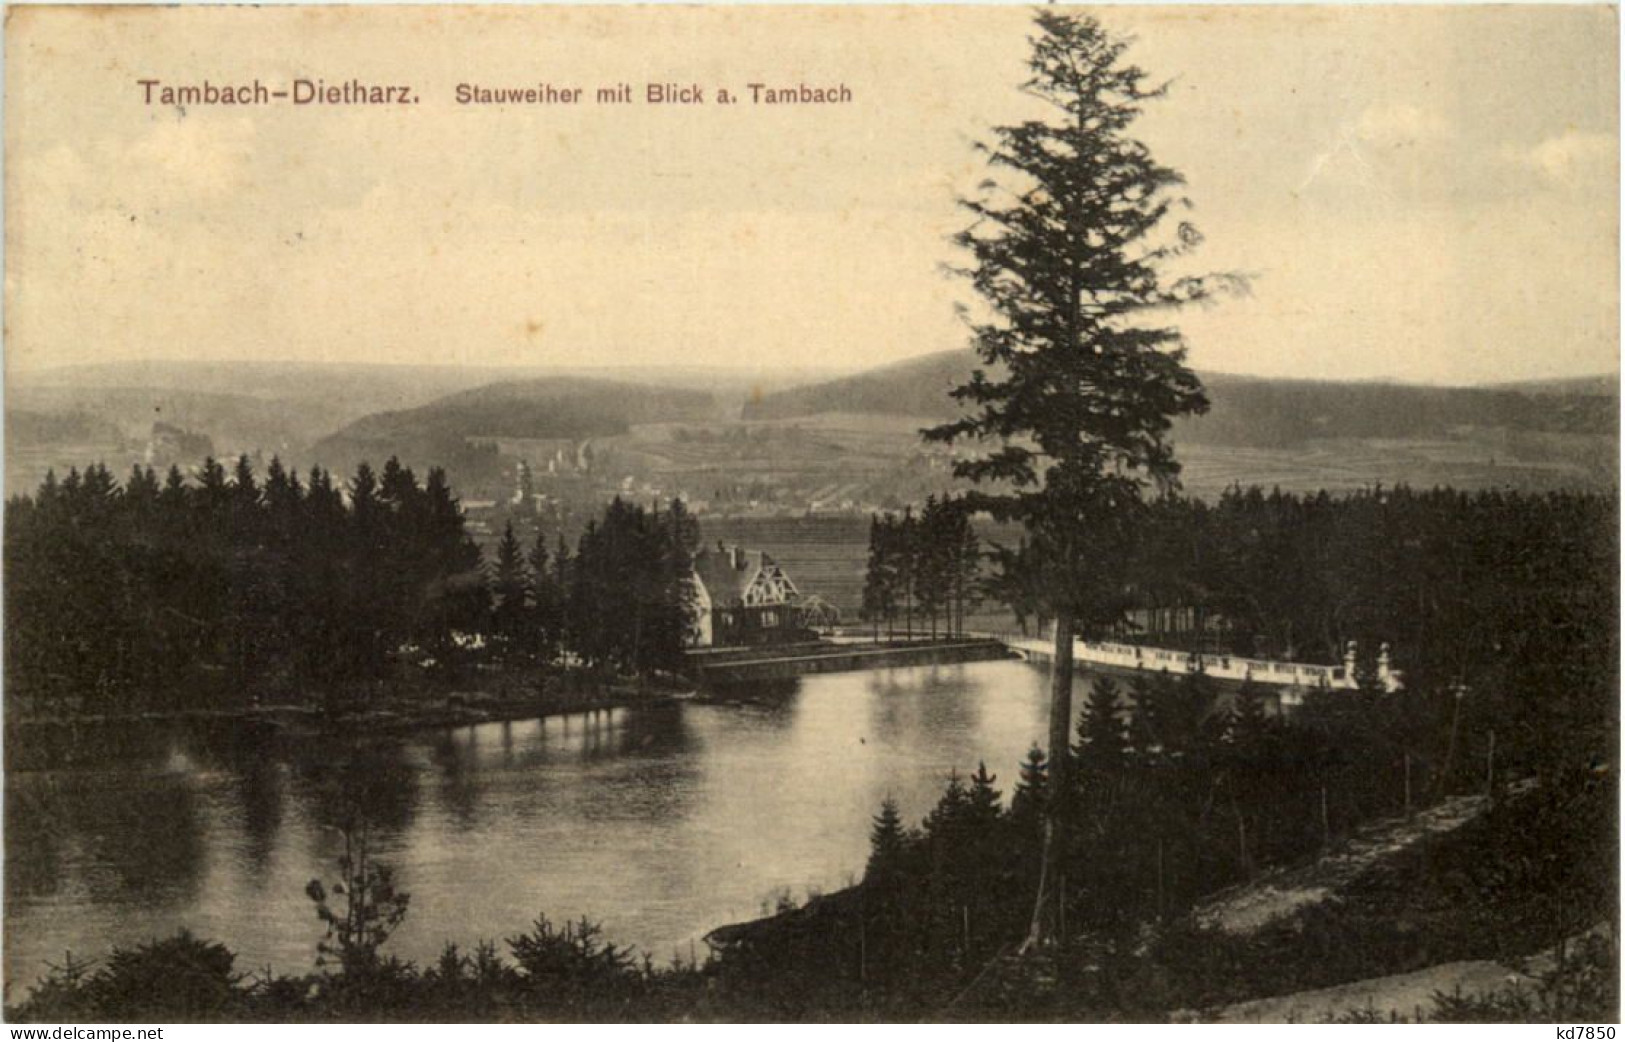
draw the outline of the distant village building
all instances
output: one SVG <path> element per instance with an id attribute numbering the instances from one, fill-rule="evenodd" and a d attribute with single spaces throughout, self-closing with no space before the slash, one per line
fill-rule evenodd
<path id="1" fill-rule="evenodd" d="M 516 485 L 512 500 L 514 506 L 522 508 L 529 508 L 533 506 L 536 493 L 533 474 L 528 462 L 522 459 L 518 462 L 516 470 Z"/>
<path id="2" fill-rule="evenodd" d="M 695 595 L 692 604 L 691 644 L 700 647 L 748 645 L 794 640 L 804 635 L 798 608 L 800 593 L 787 574 L 767 553 L 719 544 L 694 556 L 692 581 Z"/>
<path id="3" fill-rule="evenodd" d="M 144 460 L 148 465 L 170 461 L 191 461 L 214 455 L 214 447 L 211 439 L 206 435 L 200 434 L 160 421 L 152 425 L 151 436 L 145 449 Z"/>

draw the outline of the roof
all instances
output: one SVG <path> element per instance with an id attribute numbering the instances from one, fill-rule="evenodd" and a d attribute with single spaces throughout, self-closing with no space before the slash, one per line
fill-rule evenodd
<path id="1" fill-rule="evenodd" d="M 776 564 L 769 555 L 761 551 L 751 551 L 734 548 L 707 548 L 693 557 L 693 570 L 703 583 L 714 607 L 740 606 L 754 579 L 765 569 L 772 569 Z"/>

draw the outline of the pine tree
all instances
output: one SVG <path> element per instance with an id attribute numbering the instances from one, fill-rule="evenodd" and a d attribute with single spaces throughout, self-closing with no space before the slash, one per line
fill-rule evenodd
<path id="1" fill-rule="evenodd" d="M 545 533 L 538 529 L 534 543 L 527 557 L 532 586 L 532 618 L 528 625 L 531 636 L 531 648 L 542 662 L 551 662 L 556 657 L 560 632 L 561 595 L 551 563 Z"/>
<path id="2" fill-rule="evenodd" d="M 989 181 L 982 196 L 964 203 L 974 223 L 955 240 L 974 260 L 963 273 L 986 304 L 986 318 L 975 325 L 975 345 L 984 365 L 953 396 L 976 411 L 925 433 L 935 441 L 970 439 L 990 444 L 988 454 L 956 463 L 957 476 L 999 485 L 1001 492 L 975 494 L 973 502 L 999 518 L 1020 521 L 1045 550 L 1044 566 L 1056 612 L 1051 734 L 1056 785 L 1045 855 L 1047 875 L 1036 902 L 1028 946 L 1052 940 L 1056 926 L 1054 881 L 1060 870 L 1067 750 L 1071 728 L 1071 667 L 1073 634 L 1116 618 L 1123 576 L 1149 485 L 1171 485 L 1178 471 L 1167 436 L 1173 417 L 1206 408 L 1197 378 L 1186 368 L 1178 330 L 1147 324 L 1151 313 L 1211 296 L 1217 282 L 1190 278 L 1166 283 L 1160 268 L 1201 239 L 1186 222 L 1164 236 L 1164 219 L 1185 202 L 1176 193 L 1183 180 L 1128 134 L 1144 103 L 1163 93 L 1146 85 L 1146 73 L 1123 60 L 1128 44 L 1112 37 L 1092 17 L 1040 11 L 1024 92 L 1049 105 L 1052 117 L 998 127 L 984 153 L 992 166 L 1011 175 Z"/>
<path id="3" fill-rule="evenodd" d="M 162 512 L 166 517 L 179 517 L 186 507 L 186 482 L 178 466 L 173 464 L 169 468 L 160 496 Z M 48 474 L 48 479 L 54 480 L 54 475 Z"/>
<path id="4" fill-rule="evenodd" d="M 1163 746 L 1165 709 L 1169 679 L 1164 671 L 1153 678 L 1137 673 L 1130 681 L 1130 702 L 1129 725 L 1130 744 L 1141 759 L 1148 759 Z"/>
<path id="5" fill-rule="evenodd" d="M 553 557 L 553 572 L 555 585 L 562 597 L 563 591 L 568 589 L 571 572 L 572 556 L 564 537 L 560 534 L 557 541 Z"/>
<path id="6" fill-rule="evenodd" d="M 899 558 L 901 562 L 900 580 L 904 593 L 905 627 L 906 637 L 913 638 L 917 613 L 923 609 L 920 600 L 923 583 L 928 582 L 926 571 L 929 566 L 926 560 L 923 528 L 920 517 L 914 513 L 913 506 L 909 505 L 904 508 L 897 533 Z M 925 627 L 923 621 L 920 627 L 923 632 Z"/>
<path id="7" fill-rule="evenodd" d="M 369 533 L 375 524 L 380 507 L 377 475 L 369 463 L 363 460 L 358 466 L 356 473 L 350 484 L 350 508 L 357 530 L 363 533 Z"/>
<path id="8" fill-rule="evenodd" d="M 1002 813 L 1001 793 L 993 787 L 997 777 L 988 773 L 985 763 L 979 761 L 977 771 L 971 775 L 967 798 L 966 819 L 972 828 L 983 831 L 989 830 L 998 820 Z"/>
<path id="9" fill-rule="evenodd" d="M 149 467 L 145 468 L 137 464 L 132 466 L 131 474 L 124 485 L 124 501 L 126 509 L 144 518 L 150 516 L 153 510 L 157 507 L 160 490 L 154 471 Z"/>
<path id="10" fill-rule="evenodd" d="M 640 668 L 675 672 L 681 668 L 684 651 L 691 640 L 694 614 L 693 549 L 698 543 L 698 526 L 681 499 L 672 499 L 664 513 L 654 509 L 648 516 L 649 538 L 654 544 L 652 567 L 656 570 L 649 633 L 644 645 L 646 654 Z"/>
<path id="11" fill-rule="evenodd" d="M 873 623 L 875 639 L 879 640 L 879 628 L 883 619 L 889 625 L 894 608 L 894 594 L 892 585 L 889 535 L 890 515 L 883 520 L 879 515 L 871 515 L 865 580 L 862 595 L 861 617 Z"/>
<path id="12" fill-rule="evenodd" d="M 1076 766 L 1074 820 L 1079 823 L 1082 835 L 1074 839 L 1073 863 L 1084 863 L 1068 873 L 1086 890 L 1098 892 L 1108 888 L 1102 882 L 1126 861 L 1124 819 L 1135 799 L 1128 770 L 1126 723 L 1120 710 L 1120 688 L 1111 678 L 1100 675 L 1091 685 L 1077 729 L 1079 741 L 1073 753 Z"/>
<path id="13" fill-rule="evenodd" d="M 906 849 L 906 835 L 895 799 L 888 795 L 882 802 L 879 814 L 874 817 L 870 839 L 870 853 L 865 872 L 865 882 L 882 885 L 895 882 L 903 872 L 903 861 Z"/>
<path id="14" fill-rule="evenodd" d="M 453 653 L 452 634 L 478 632 L 485 623 L 492 606 L 482 552 L 466 530 L 461 505 L 451 491 L 444 469 L 436 466 L 429 471 L 422 491 L 419 521 L 425 576 L 413 595 L 421 599 L 422 606 L 417 615 L 420 642 L 435 648 L 443 657 Z"/>
<path id="15" fill-rule="evenodd" d="M 1222 742 L 1229 723 L 1229 713 L 1218 711 L 1219 693 L 1216 682 L 1201 669 L 1183 676 L 1180 686 L 1184 708 L 1188 716 L 1189 748 L 1203 758 L 1211 757 L 1216 747 Z"/>
<path id="16" fill-rule="evenodd" d="M 924 830 L 927 838 L 934 844 L 955 847 L 962 833 L 966 820 L 966 810 L 969 804 L 969 791 L 956 770 L 950 772 L 943 794 L 924 821 Z"/>
<path id="17" fill-rule="evenodd" d="M 1258 685 L 1250 676 L 1245 679 L 1233 698 L 1228 725 L 1228 735 L 1232 743 L 1240 750 L 1252 750 L 1262 741 L 1267 723 L 1262 696 Z"/>
<path id="18" fill-rule="evenodd" d="M 280 537 L 291 537 L 295 535 L 297 523 L 294 519 L 299 511 L 303 493 L 297 474 L 288 472 L 277 456 L 273 456 L 267 469 L 264 491 L 264 500 L 267 511 L 274 521 L 273 526 Z"/>
<path id="19" fill-rule="evenodd" d="M 378 498 L 383 508 L 397 514 L 409 510 L 420 492 L 414 475 L 410 468 L 403 466 L 397 457 L 392 455 L 387 461 L 379 477 Z"/>
<path id="20" fill-rule="evenodd" d="M 1041 828 L 1047 796 L 1048 782 L 1048 761 L 1043 749 L 1034 742 L 1019 769 L 1019 781 L 1012 795 L 1010 813 L 1013 820 L 1025 831 L 1030 827 L 1032 835 L 1037 836 Z"/>
<path id="21" fill-rule="evenodd" d="M 1128 743 L 1127 727 L 1120 708 L 1121 691 L 1117 683 L 1107 676 L 1097 676 L 1091 686 L 1078 727 L 1079 744 L 1076 753 L 1079 760 L 1099 769 L 1108 770 L 1116 768 L 1124 758 Z"/>
<path id="22" fill-rule="evenodd" d="M 230 495 L 223 466 L 211 456 L 205 459 L 198 476 L 199 490 L 198 504 L 207 523 L 223 519 L 225 506 Z M 70 470 L 70 478 L 74 474 Z"/>
<path id="23" fill-rule="evenodd" d="M 938 635 L 938 615 L 947 605 L 951 581 L 950 555 L 955 548 L 949 540 L 947 515 L 940 500 L 932 494 L 927 498 L 917 522 L 916 535 L 912 542 L 913 555 L 914 598 L 925 617 L 932 639 Z"/>
<path id="24" fill-rule="evenodd" d="M 508 647 L 522 640 L 530 616 L 528 598 L 532 579 L 510 520 L 497 547 L 495 562 L 495 573 L 491 588 L 495 603 L 495 632 Z"/>
<path id="25" fill-rule="evenodd" d="M 260 503 L 260 491 L 255 479 L 253 466 L 248 454 L 241 454 L 237 461 L 231 486 L 231 496 L 234 515 L 246 523 L 253 517 Z"/>
<path id="26" fill-rule="evenodd" d="M 972 525 L 970 513 L 965 500 L 956 501 L 952 515 L 954 519 L 953 577 L 955 613 L 954 631 L 956 635 L 963 635 L 966 616 L 977 608 L 980 602 L 980 587 L 982 554 L 981 543 Z"/>

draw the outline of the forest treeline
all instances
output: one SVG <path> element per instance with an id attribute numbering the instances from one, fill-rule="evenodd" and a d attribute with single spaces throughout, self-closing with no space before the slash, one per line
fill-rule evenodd
<path id="1" fill-rule="evenodd" d="M 542 538 L 523 552 L 508 530 L 493 562 L 485 561 L 442 470 L 433 468 L 423 482 L 393 458 L 378 472 L 363 462 L 342 491 L 329 472 L 314 467 L 304 481 L 273 459 L 261 477 L 244 456 L 230 472 L 211 457 L 191 481 L 174 467 L 161 482 L 152 469 L 137 466 L 121 486 L 102 464 L 48 478 L 34 494 L 10 498 L 6 506 L 6 690 L 11 704 L 42 710 L 113 712 L 121 709 L 220 703 L 245 695 L 294 698 L 335 692 L 354 682 L 378 679 L 403 664 L 430 675 L 479 659 L 544 665 L 566 662 L 640 673 L 677 666 L 687 619 L 689 552 L 698 534 L 680 504 L 654 511 L 616 500 L 584 531 L 573 554 L 561 539 L 551 550 Z"/>
<path id="2" fill-rule="evenodd" d="M 971 513 L 964 499 L 927 497 L 919 516 L 908 506 L 900 514 L 873 515 L 870 525 L 861 617 L 872 624 L 877 637 L 883 624 L 889 637 L 901 628 L 905 634 L 959 635 L 963 630 L 965 616 L 981 603 L 983 591 L 981 576 L 983 547 L 971 524 Z"/>
<path id="3" fill-rule="evenodd" d="M 1211 624 L 1206 631 L 1227 653 L 1339 665 L 1349 640 L 1368 658 L 1385 642 L 1415 684 L 1543 684 L 1550 675 L 1605 675 L 1611 672 L 1609 621 L 1616 617 L 1616 493 L 1420 490 L 1402 486 L 1335 495 L 1230 488 L 1214 502 L 1170 496 L 1151 503 L 1132 547 L 1120 609 L 1193 609 Z M 1020 544 L 992 551 L 1000 565 L 984 582 L 985 595 L 1012 608 L 1020 620 L 1046 623 L 1046 577 L 1041 556 Z M 1133 628 L 1122 622 L 1086 637 L 1135 637 Z"/>
<path id="4" fill-rule="evenodd" d="M 1544 811 L 1521 818 L 1517 837 L 1499 837 L 1511 867 L 1453 866 L 1474 878 L 1474 895 L 1515 893 L 1531 930 L 1555 942 L 1612 915 L 1605 881 L 1616 871 L 1609 812 L 1618 745 L 1617 498 L 1614 494 L 1418 491 L 1397 487 L 1336 497 L 1233 489 L 1213 504 L 1171 496 L 1152 503 L 1135 538 L 1119 608 L 1192 607 L 1223 623 L 1214 629 L 1236 652 L 1335 661 L 1350 639 L 1360 644 L 1356 691 L 1311 691 L 1290 707 L 1252 683 L 1224 692 L 1204 674 L 1094 678 L 1062 773 L 1033 748 L 1006 808 L 987 771 L 951 781 L 939 805 L 914 829 L 888 803 L 876 818 L 868 873 L 861 888 L 745 938 L 744 945 L 788 973 L 788 960 L 824 959 L 849 978 L 882 981 L 925 1002 L 949 1001 L 986 964 L 1019 945 L 1028 926 L 1052 776 L 1069 777 L 1062 882 L 1063 937 L 1095 946 L 1092 959 L 1119 958 L 1142 942 L 1146 926 L 1176 918 L 1204 895 L 1327 848 L 1357 825 L 1387 814 L 1412 812 L 1449 794 L 1497 794 L 1510 779 L 1536 779 Z M 1367 922 L 1314 922 L 1324 935 L 1310 967 L 1272 966 L 1272 971 L 1310 986 L 1393 971 L 1394 961 L 1339 952 L 1338 937 L 1374 928 Z M 1023 614 L 1042 616 L 1048 591 L 1039 553 L 1010 548 L 984 588 Z M 1381 644 L 1391 643 L 1406 677 L 1404 690 L 1386 692 L 1370 666 Z M 1197 993 L 1220 964 L 1196 960 L 1180 986 Z M 1424 966 L 1445 956 L 1382 937 Z M 1116 992 L 1107 1004 L 1128 1009 L 1146 997 Z M 1570 849 L 1581 870 L 1538 853 Z M 1484 952 L 1483 936 L 1460 939 L 1462 954 Z M 1257 957 L 1240 942 L 1225 949 L 1238 960 Z"/>

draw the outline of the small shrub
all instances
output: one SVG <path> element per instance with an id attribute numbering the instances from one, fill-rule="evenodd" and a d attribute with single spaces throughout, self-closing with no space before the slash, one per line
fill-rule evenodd
<path id="1" fill-rule="evenodd" d="M 66 952 L 62 965 L 48 964 L 47 976 L 31 987 L 25 1001 L 13 1010 L 9 1010 L 7 1019 L 26 1022 L 36 1022 L 54 1020 L 88 1020 L 89 999 L 87 985 L 95 963 L 76 959 L 71 952 Z"/>
<path id="2" fill-rule="evenodd" d="M 329 892 L 317 878 L 310 881 L 305 891 L 315 905 L 317 917 L 326 925 L 326 935 L 318 945 L 317 966 L 337 964 L 346 976 L 366 975 L 380 968 L 379 949 L 406 916 L 410 895 L 396 890 L 391 869 L 370 859 L 365 830 L 345 827 L 345 850 L 338 862 L 342 878 Z"/>
<path id="3" fill-rule="evenodd" d="M 564 984 L 584 986 L 615 985 L 637 978 L 634 952 L 602 940 L 602 926 L 584 918 L 557 928 L 542 914 L 535 921 L 529 933 L 509 940 L 508 944 L 524 977 L 533 984 Z"/>
<path id="4" fill-rule="evenodd" d="M 114 949 L 103 966 L 91 974 L 88 965 L 69 958 L 31 991 L 28 1000 L 12 1014 L 17 1020 L 142 1020 L 180 1022 L 214 1021 L 234 1017 L 242 1010 L 243 994 L 237 987 L 242 978 L 234 972 L 235 955 L 222 944 L 201 940 L 183 930 L 170 938 L 152 941 L 127 949 Z"/>

